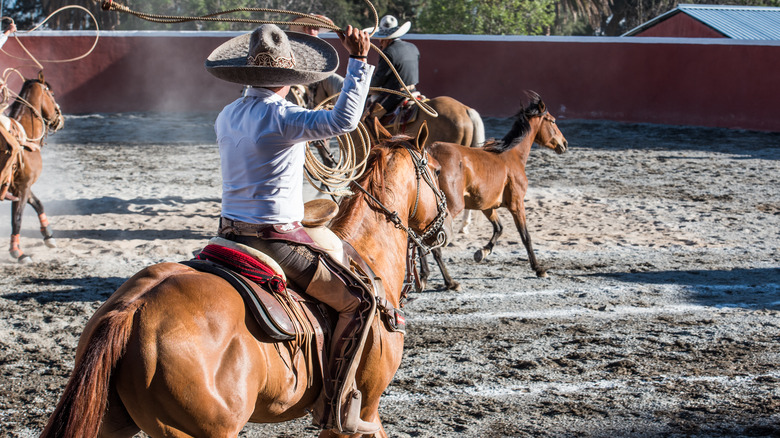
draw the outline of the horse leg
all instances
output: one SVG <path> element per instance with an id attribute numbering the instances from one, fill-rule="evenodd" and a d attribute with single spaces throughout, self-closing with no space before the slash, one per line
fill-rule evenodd
<path id="1" fill-rule="evenodd" d="M 453 280 L 446 267 L 443 260 L 442 252 L 441 248 L 433 248 L 432 251 L 434 258 L 437 263 L 440 270 L 445 283 L 445 289 L 450 290 L 460 291 L 461 287 L 459 283 Z"/>
<path id="2" fill-rule="evenodd" d="M 20 263 L 30 263 L 33 259 L 24 253 L 20 245 L 20 233 L 23 214 L 30 193 L 29 190 L 20 192 L 17 200 L 12 202 L 12 231 L 10 248 L 9 250 L 11 257 L 15 258 Z"/>
<path id="3" fill-rule="evenodd" d="M 321 158 L 324 165 L 328 167 L 335 167 L 337 163 L 335 159 L 329 150 L 329 146 L 330 140 L 317 140 L 310 143 L 315 147 Z"/>
<path id="4" fill-rule="evenodd" d="M 466 210 L 465 212 L 463 221 L 459 232 L 462 234 L 466 235 L 470 234 L 468 228 L 472 221 L 472 217 L 471 214 L 472 210 Z"/>
<path id="5" fill-rule="evenodd" d="M 521 200 L 516 207 L 510 209 L 522 241 L 526 249 L 531 267 L 535 272 L 537 277 L 544 278 L 548 276 L 546 270 L 538 263 L 533 250 L 530 234 L 528 231 L 525 213 L 524 204 Z"/>
<path id="6" fill-rule="evenodd" d="M 477 263 L 483 261 L 488 255 L 492 253 L 492 250 L 503 231 L 503 227 L 498 217 L 497 209 L 489 209 L 487 210 L 483 210 L 483 213 L 493 226 L 493 234 L 487 245 L 485 245 L 482 249 L 475 252 L 474 259 Z"/>
<path id="7" fill-rule="evenodd" d="M 421 290 L 425 290 L 427 285 L 427 281 L 430 275 L 430 268 L 428 264 L 427 255 L 422 253 L 420 250 L 419 267 L 419 279 L 421 287 Z"/>
<path id="8" fill-rule="evenodd" d="M 57 247 L 56 240 L 54 239 L 52 229 L 44 211 L 43 205 L 37 197 L 31 192 L 28 202 L 35 210 L 38 215 L 40 226 L 40 231 L 44 239 L 44 242 L 47 247 L 52 248 Z"/>
<path id="9" fill-rule="evenodd" d="M 103 415 L 98 438 L 130 438 L 142 430 L 135 424 L 121 400 L 115 388 L 110 387 L 108 397 L 108 407 Z"/>

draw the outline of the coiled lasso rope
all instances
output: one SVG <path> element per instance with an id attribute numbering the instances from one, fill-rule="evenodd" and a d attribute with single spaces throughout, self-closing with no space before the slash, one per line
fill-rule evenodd
<path id="1" fill-rule="evenodd" d="M 367 129 L 361 121 L 356 131 L 351 134 L 343 134 L 337 137 L 340 152 L 338 161 L 333 167 L 323 164 L 307 147 L 305 165 L 307 179 L 319 192 L 333 196 L 340 196 L 353 194 L 349 189 L 350 183 L 360 177 L 364 171 L 370 145 L 370 138 Z M 245 18 L 229 18 L 221 16 L 241 12 L 257 12 L 273 14 L 284 14 L 311 19 L 317 23 L 294 23 L 299 26 L 325 28 L 336 31 L 343 31 L 342 29 L 324 19 L 306 13 L 268 8 L 237 8 L 194 17 L 151 14 L 135 11 L 113 0 L 102 0 L 101 7 L 105 10 L 130 14 L 146 21 L 169 24 L 189 22 L 194 21 L 289 25 L 289 21 L 251 19 Z M 371 43 L 371 47 L 381 56 L 390 67 L 403 89 L 403 93 L 393 90 L 375 88 L 371 90 L 394 93 L 409 97 L 423 111 L 433 117 L 439 116 L 435 110 L 425 103 L 414 98 L 411 91 L 403 81 L 386 56 L 378 47 Z M 379 29 L 379 18 L 376 10 L 370 0 L 364 0 L 374 17 L 374 26 L 370 37 Z M 318 105 L 316 109 L 320 108 L 335 95 Z"/>

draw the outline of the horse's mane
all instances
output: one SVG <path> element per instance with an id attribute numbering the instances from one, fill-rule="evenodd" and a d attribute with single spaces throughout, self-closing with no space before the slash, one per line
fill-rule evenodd
<path id="1" fill-rule="evenodd" d="M 49 84 L 46 82 L 42 82 L 38 79 L 27 79 L 23 84 L 18 96 L 10 106 L 9 111 L 9 117 L 14 118 L 18 117 L 20 112 L 26 105 L 21 102 L 20 97 L 25 96 L 31 86 L 35 83 L 41 83 L 50 88 Z"/>
<path id="2" fill-rule="evenodd" d="M 397 135 L 371 148 L 366 164 L 366 169 L 362 176 L 356 180 L 356 184 L 358 184 L 373 195 L 385 191 L 385 179 L 387 156 L 391 151 L 404 147 L 412 138 L 405 135 Z M 360 202 L 365 195 L 360 196 L 351 196 L 344 199 L 341 204 L 339 210 L 339 216 L 351 210 L 355 203 Z"/>
<path id="3" fill-rule="evenodd" d="M 508 133 L 500 140 L 492 139 L 485 143 L 483 149 L 489 152 L 500 153 L 509 150 L 524 140 L 529 133 L 531 128 L 529 120 L 533 117 L 543 115 L 540 109 L 544 107 L 541 97 L 536 93 L 532 91 L 527 91 L 526 94 L 529 100 L 528 104 L 520 109 L 514 116 L 515 120 Z"/>

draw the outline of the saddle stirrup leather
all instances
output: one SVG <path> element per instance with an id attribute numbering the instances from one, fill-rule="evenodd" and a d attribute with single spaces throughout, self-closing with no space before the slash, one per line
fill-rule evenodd
<path id="1" fill-rule="evenodd" d="M 324 402 L 321 406 L 324 410 L 313 418 L 322 427 L 334 430 L 342 434 L 369 434 L 376 433 L 380 428 L 379 424 L 363 421 L 360 417 L 360 411 L 362 396 L 355 383 L 355 375 L 360 362 L 364 345 L 376 311 L 376 302 L 373 296 L 363 293 L 361 299 L 361 303 L 349 319 L 339 316 L 339 320 L 333 332 L 332 347 L 323 389 Z"/>

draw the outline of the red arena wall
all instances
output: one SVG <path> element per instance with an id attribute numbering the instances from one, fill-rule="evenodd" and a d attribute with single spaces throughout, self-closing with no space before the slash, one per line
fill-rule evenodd
<path id="1" fill-rule="evenodd" d="M 520 107 L 523 90 L 534 90 L 542 96 L 552 113 L 559 118 L 590 119 L 780 131 L 780 88 L 777 84 L 775 60 L 780 59 L 780 43 L 714 39 L 643 38 L 621 37 L 532 37 L 409 35 L 403 38 L 416 44 L 422 53 L 420 90 L 427 96 L 449 95 L 478 110 L 484 116 L 509 117 Z M 204 60 L 217 45 L 238 33 L 218 32 L 102 32 L 94 51 L 82 60 L 65 63 L 44 62 L 46 79 L 50 82 L 65 113 L 216 110 L 237 97 L 241 87 L 217 80 L 204 70 Z M 33 32 L 19 39 L 39 61 L 76 57 L 88 51 L 96 38 L 93 32 Z M 37 71 L 15 39 L 9 39 L 0 55 L 0 66 L 16 67 L 28 77 L 36 77 Z M 334 34 L 325 36 L 345 56 Z M 8 86 L 17 91 L 21 83 L 12 76 Z M 376 63 L 375 53 L 369 60 Z"/>

